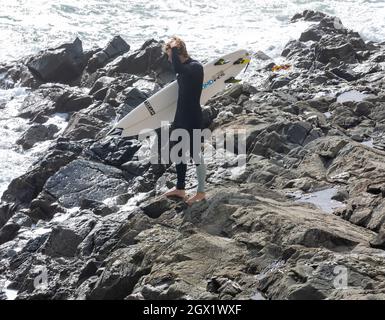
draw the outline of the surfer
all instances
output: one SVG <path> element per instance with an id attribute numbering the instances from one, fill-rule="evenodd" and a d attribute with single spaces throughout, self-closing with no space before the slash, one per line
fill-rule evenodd
<path id="1" fill-rule="evenodd" d="M 181 38 L 174 36 L 165 44 L 165 50 L 177 76 L 178 88 L 178 94 L 177 107 L 171 131 L 183 129 L 187 131 L 189 137 L 187 147 L 191 158 L 195 162 L 198 184 L 197 191 L 195 195 L 187 199 L 187 204 L 191 205 L 192 203 L 201 201 L 205 199 L 205 188 L 206 168 L 201 150 L 201 138 L 200 134 L 193 134 L 196 128 L 195 133 L 199 132 L 203 127 L 203 123 L 202 112 L 200 102 L 204 74 L 202 64 L 189 56 L 184 42 Z M 185 182 L 187 167 L 186 160 L 176 164 L 177 180 L 176 188 L 165 193 L 165 196 L 170 197 L 172 196 L 186 199 L 185 186 Z M 179 137 L 178 142 L 186 140 Z M 197 144 L 196 148 L 193 144 Z"/>

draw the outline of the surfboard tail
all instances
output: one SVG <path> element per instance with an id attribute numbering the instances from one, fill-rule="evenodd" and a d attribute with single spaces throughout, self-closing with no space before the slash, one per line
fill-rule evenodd
<path id="1" fill-rule="evenodd" d="M 241 64 L 247 64 L 252 60 L 249 58 L 242 58 L 244 57 L 240 58 L 233 62 L 235 63 L 233 63 L 234 65 Z"/>
<path id="2" fill-rule="evenodd" d="M 232 76 L 232 77 L 229 78 L 224 81 L 226 83 L 237 83 L 241 81 L 241 79 L 236 79 L 236 78 Z"/>
<path id="3" fill-rule="evenodd" d="M 218 66 L 226 64 L 230 62 L 231 61 L 221 58 L 215 62 L 214 65 Z"/>

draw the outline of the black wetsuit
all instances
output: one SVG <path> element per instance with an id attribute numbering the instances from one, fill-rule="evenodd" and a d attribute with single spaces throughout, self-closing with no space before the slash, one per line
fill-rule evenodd
<path id="1" fill-rule="evenodd" d="M 183 63 L 180 61 L 176 47 L 172 47 L 172 62 L 174 70 L 177 74 L 178 90 L 177 108 L 173 125 L 175 128 L 194 129 L 202 129 L 202 112 L 200 104 L 200 99 L 202 90 L 203 78 L 203 66 L 199 61 L 195 60 L 190 57 Z"/>
<path id="2" fill-rule="evenodd" d="M 190 57 L 183 63 L 180 61 L 177 47 L 172 47 L 172 62 L 174 70 L 177 74 L 178 90 L 178 96 L 176 113 L 172 127 L 172 130 L 180 128 L 185 129 L 189 132 L 190 138 L 189 147 L 190 157 L 194 159 L 195 164 L 199 164 L 199 155 L 194 153 L 193 155 L 193 150 L 197 152 L 197 148 L 193 148 L 193 129 L 202 129 L 203 124 L 202 113 L 200 102 L 204 75 L 202 63 Z M 177 189 L 185 189 L 185 179 L 187 167 L 186 163 L 182 162 L 177 164 L 176 163 L 177 179 Z"/>

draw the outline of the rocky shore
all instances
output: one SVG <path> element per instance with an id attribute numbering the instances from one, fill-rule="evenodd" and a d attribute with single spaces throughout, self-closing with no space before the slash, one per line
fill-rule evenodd
<path id="1" fill-rule="evenodd" d="M 204 107 L 205 124 L 212 129 L 243 128 L 247 130 L 247 163 L 245 172 L 237 170 L 235 162 L 218 163 L 214 161 L 208 163 L 208 200 L 190 207 L 159 196 L 172 186 L 176 176 L 174 166 L 149 164 L 137 159 L 143 148 L 139 140 L 125 138 L 103 139 L 114 120 L 123 116 L 175 78 L 168 62 L 161 50 L 162 41 L 150 39 L 135 51 L 118 35 L 104 47 L 83 52 L 81 40 L 43 51 L 11 64 L 0 64 L 0 87 L 24 86 L 30 88 L 18 116 L 29 120 L 30 125 L 17 142 L 25 151 L 41 141 L 51 140 L 48 150 L 26 173 L 14 179 L 2 195 L 0 207 L 0 279 L 9 283 L 0 298 L 6 300 L 9 289 L 16 294 L 16 299 L 376 299 L 385 298 L 385 43 L 365 42 L 357 32 L 345 28 L 339 19 L 319 12 L 305 11 L 294 16 L 291 21 L 305 20 L 313 23 L 297 40 L 289 41 L 281 56 L 291 68 L 273 73 L 274 61 L 261 52 L 253 52 L 252 77 L 211 99 Z M 65 116 L 69 124 L 62 131 L 50 118 L 59 114 Z M 195 172 L 191 165 L 187 176 L 193 176 Z"/>

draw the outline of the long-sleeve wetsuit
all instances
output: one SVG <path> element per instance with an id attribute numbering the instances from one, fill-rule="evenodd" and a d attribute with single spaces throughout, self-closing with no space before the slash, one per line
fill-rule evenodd
<path id="1" fill-rule="evenodd" d="M 200 102 L 203 80 L 203 67 L 200 62 L 190 57 L 183 63 L 179 59 L 177 48 L 173 46 L 172 51 L 172 62 L 174 70 L 177 74 L 178 90 L 177 108 L 174 120 L 174 127 L 176 128 L 195 129 L 202 129 L 202 112 Z"/>
<path id="2" fill-rule="evenodd" d="M 174 70 L 177 74 L 178 90 L 177 108 L 173 124 L 174 129 L 180 128 L 187 129 L 190 137 L 189 146 L 190 156 L 193 158 L 196 165 L 198 178 L 198 191 L 203 193 L 206 174 L 206 167 L 204 163 L 202 154 L 195 154 L 196 149 L 193 148 L 193 129 L 203 129 L 202 111 L 200 103 L 204 75 L 202 63 L 190 57 L 183 63 L 180 61 L 177 47 L 172 47 L 172 62 Z M 186 163 L 182 162 L 177 164 L 176 163 L 177 179 L 177 189 L 185 189 L 185 179 L 187 167 Z"/>

